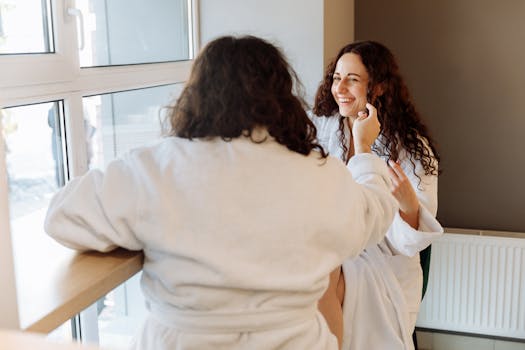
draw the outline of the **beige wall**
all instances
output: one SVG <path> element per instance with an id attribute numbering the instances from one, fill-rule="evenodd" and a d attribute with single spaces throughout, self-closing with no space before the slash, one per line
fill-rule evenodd
<path id="1" fill-rule="evenodd" d="M 525 0 L 449 0 L 431 1 L 409 0 L 400 1 L 380 0 L 356 0 L 356 39 L 373 39 L 383 42 L 395 52 L 418 109 L 428 122 L 441 150 L 442 161 L 440 165 L 444 171 L 439 181 L 439 208 L 438 217 L 444 225 L 451 227 L 525 232 Z"/>
<path id="2" fill-rule="evenodd" d="M 324 67 L 326 67 L 337 53 L 340 48 L 354 40 L 354 0 L 329 0 L 324 2 L 324 58 L 323 56 Z"/>

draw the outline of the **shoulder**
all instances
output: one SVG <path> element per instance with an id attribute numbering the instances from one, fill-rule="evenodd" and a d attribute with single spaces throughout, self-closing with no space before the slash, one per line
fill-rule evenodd
<path id="1" fill-rule="evenodd" d="M 137 171 L 157 168 L 183 155 L 190 153 L 192 152 L 188 148 L 197 143 L 189 140 L 177 137 L 165 137 L 151 144 L 139 147 L 133 148 L 127 151 L 120 156 L 117 161 L 118 162 L 132 171 Z"/>
<path id="2" fill-rule="evenodd" d="M 313 113 L 313 111 L 308 111 L 307 114 L 309 118 L 314 124 L 317 128 L 323 128 L 328 126 L 337 125 L 339 120 L 338 115 L 324 116 L 320 116 Z"/>
<path id="3" fill-rule="evenodd" d="M 311 111 L 307 114 L 314 124 L 317 130 L 317 134 L 319 138 L 323 140 L 328 137 L 334 134 L 339 128 L 339 115 L 325 116 L 319 116 L 314 114 Z"/>
<path id="4" fill-rule="evenodd" d="M 437 161 L 434 156 L 434 153 L 432 149 L 428 140 L 424 136 L 417 135 L 417 138 L 421 146 L 421 147 L 417 152 L 414 150 L 410 150 L 402 146 L 402 144 L 398 143 L 398 159 L 402 166 L 406 164 L 410 165 L 409 168 L 413 168 L 415 164 L 416 167 L 421 166 L 421 160 L 422 156 L 426 158 L 431 158 L 433 166 L 436 167 L 438 166 Z M 385 135 L 381 135 L 375 140 L 373 151 L 379 156 L 387 160 L 388 154 L 387 148 L 388 140 L 383 136 Z"/>
<path id="5" fill-rule="evenodd" d="M 417 137 L 418 139 L 422 144 L 424 148 L 429 154 L 429 155 L 433 157 L 434 155 L 434 154 L 431 147 L 430 148 L 430 143 L 428 139 L 426 137 L 419 135 Z"/>
<path id="6" fill-rule="evenodd" d="M 417 168 L 422 166 L 421 160 L 425 159 L 428 164 L 437 169 L 438 167 L 438 162 L 430 145 L 428 139 L 418 134 L 417 138 L 421 147 L 418 146 L 417 152 L 413 150 L 411 151 L 404 148 L 400 149 L 399 153 L 399 157 L 401 162 L 409 160 L 408 161 L 415 164 Z"/>

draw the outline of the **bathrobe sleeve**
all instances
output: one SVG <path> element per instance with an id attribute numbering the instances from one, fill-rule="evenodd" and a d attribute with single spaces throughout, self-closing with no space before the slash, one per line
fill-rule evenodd
<path id="1" fill-rule="evenodd" d="M 401 166 L 409 179 L 414 189 L 419 200 L 419 227 L 417 230 L 413 228 L 401 218 L 398 211 L 395 216 L 393 222 L 386 235 L 387 240 L 394 253 L 412 257 L 431 244 L 433 240 L 441 236 L 443 232 L 443 228 L 436 219 L 437 209 L 437 197 L 438 175 L 426 175 L 423 166 L 419 161 L 415 161 L 416 174 L 420 177 L 421 182 L 413 171 L 414 166 L 408 157 L 405 151 L 400 153 Z"/>
<path id="2" fill-rule="evenodd" d="M 356 182 L 364 187 L 365 202 L 370 202 L 373 207 L 380 208 L 380 211 L 371 207 L 360 220 L 367 223 L 366 231 L 371 231 L 371 234 L 367 236 L 368 240 L 362 248 L 379 243 L 383 239 L 388 228 L 392 224 L 393 214 L 398 211 L 398 207 L 397 203 L 394 199 L 394 207 L 385 205 L 390 201 L 385 199 L 385 189 L 389 192 L 390 185 L 390 181 L 386 164 L 383 160 L 375 155 L 366 154 L 357 154 L 352 157 L 347 164 L 347 168 L 351 173 L 353 178 Z M 307 114 L 316 127 L 318 141 L 329 154 L 340 160 L 342 155 L 342 150 L 339 144 L 339 139 L 337 135 L 339 127 L 339 116 L 321 117 L 314 115 L 311 111 Z M 366 221 L 376 212 L 380 213 L 375 219 Z M 388 198 L 393 199 L 390 193 L 388 193 Z M 395 211 L 391 212 L 393 207 Z M 383 200 L 377 201 L 378 198 Z"/>
<path id="3" fill-rule="evenodd" d="M 45 231 L 53 238 L 62 244 L 73 249 L 82 251 L 93 250 L 104 252 L 110 251 L 118 247 L 123 247 L 130 250 L 142 250 L 142 245 L 135 235 L 134 229 L 138 215 L 138 193 L 141 187 L 136 184 L 132 171 L 122 159 L 111 162 L 104 174 L 98 170 L 91 170 L 83 176 L 73 179 L 54 196 L 49 206 L 45 221 Z"/>
<path id="4" fill-rule="evenodd" d="M 383 160 L 373 154 L 365 153 L 353 156 L 348 163 L 347 167 L 350 171 L 355 182 L 362 186 L 361 194 L 364 198 L 363 202 L 369 204 L 364 213 L 364 217 L 357 219 L 361 222 L 366 224 L 362 230 L 367 233 L 368 240 L 361 246 L 361 250 L 372 244 L 376 244 L 383 240 L 388 227 L 391 225 L 393 217 L 399 208 L 397 202 L 389 191 L 389 178 L 387 172 L 387 168 Z"/>

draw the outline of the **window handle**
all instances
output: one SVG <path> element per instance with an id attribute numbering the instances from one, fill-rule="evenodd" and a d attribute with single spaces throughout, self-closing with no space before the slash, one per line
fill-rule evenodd
<path id="1" fill-rule="evenodd" d="M 67 8 L 67 14 L 71 16 L 75 17 L 78 19 L 79 25 L 78 27 L 80 32 L 79 35 L 79 50 L 83 50 L 85 45 L 84 24 L 84 20 L 83 15 L 81 10 L 77 8 Z"/>

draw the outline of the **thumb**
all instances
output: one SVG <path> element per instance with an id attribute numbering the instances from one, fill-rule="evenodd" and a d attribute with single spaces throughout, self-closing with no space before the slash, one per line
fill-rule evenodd
<path id="1" fill-rule="evenodd" d="M 360 111 L 358 112 L 358 116 L 357 120 L 363 120 L 367 118 L 368 114 L 366 112 Z"/>

